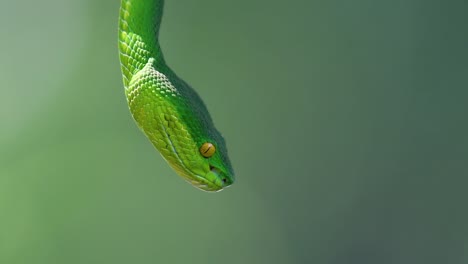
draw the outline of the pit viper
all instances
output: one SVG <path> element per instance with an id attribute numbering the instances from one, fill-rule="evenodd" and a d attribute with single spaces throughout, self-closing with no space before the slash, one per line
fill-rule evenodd
<path id="1" fill-rule="evenodd" d="M 129 109 L 137 125 L 172 168 L 187 181 L 198 188 L 207 191 L 220 191 L 234 182 L 234 173 L 228 155 L 225 141 L 222 135 L 215 127 L 207 108 L 200 97 L 193 88 L 175 74 L 173 70 L 166 64 L 159 42 L 159 33 L 163 11 L 164 0 L 121 0 L 119 19 L 119 34 L 118 48 L 125 93 Z"/>

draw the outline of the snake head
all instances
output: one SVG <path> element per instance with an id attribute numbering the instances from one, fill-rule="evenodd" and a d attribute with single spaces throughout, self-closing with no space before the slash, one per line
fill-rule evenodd
<path id="1" fill-rule="evenodd" d="M 234 174 L 228 156 L 225 140 L 214 126 L 206 107 L 194 90 L 173 74 L 169 74 L 170 78 L 155 70 L 150 60 L 144 69 L 133 77 L 126 92 L 130 110 L 135 120 L 140 128 L 159 151 L 163 157 L 178 174 L 197 188 L 207 191 L 219 191 L 234 183 Z"/>
<path id="2" fill-rule="evenodd" d="M 220 191 L 234 183 L 234 175 L 225 148 L 225 144 L 223 138 L 220 141 L 216 142 L 212 140 L 201 144 L 194 144 L 193 148 L 174 147 L 171 152 L 161 151 L 161 153 L 166 160 L 177 173 L 194 186 L 202 190 L 212 192 Z M 164 153 L 168 153 L 165 157 Z M 181 157 L 191 157 L 189 158 L 183 158 Z M 201 147 L 195 147 L 199 145 Z"/>
<path id="3" fill-rule="evenodd" d="M 159 110 L 165 113 L 155 116 L 155 123 L 149 124 L 141 121 L 140 126 L 153 144 L 172 168 L 183 178 L 194 186 L 202 190 L 212 192 L 220 191 L 234 183 L 234 175 L 228 155 L 225 141 L 221 134 L 216 130 L 211 122 L 204 123 L 204 120 L 196 118 L 196 115 L 189 115 L 193 118 L 184 118 L 187 114 L 182 110 L 177 110 L 169 106 Z M 146 113 L 148 110 L 142 111 L 133 111 L 136 120 L 140 120 L 139 114 L 135 115 L 137 113 Z"/>

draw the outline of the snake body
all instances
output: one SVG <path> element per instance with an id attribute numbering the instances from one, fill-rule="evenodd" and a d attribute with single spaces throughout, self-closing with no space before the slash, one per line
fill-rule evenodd
<path id="1" fill-rule="evenodd" d="M 211 191 L 218 191 L 230 185 L 234 182 L 233 170 L 228 157 L 225 141 L 221 134 L 215 127 L 208 111 L 198 94 L 185 82 L 176 75 L 166 64 L 158 41 L 159 31 L 163 10 L 163 0 L 121 0 L 119 23 L 119 49 L 121 68 L 125 93 L 130 111 L 138 126 L 173 169 L 186 180 L 202 190 Z"/>

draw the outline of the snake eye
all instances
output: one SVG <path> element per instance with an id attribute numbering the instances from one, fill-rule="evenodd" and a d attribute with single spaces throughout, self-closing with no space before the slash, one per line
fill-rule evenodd
<path id="1" fill-rule="evenodd" d="M 215 146 L 213 144 L 206 142 L 208 143 L 205 143 L 201 146 L 200 151 L 201 155 L 207 158 L 211 157 L 215 152 L 216 150 Z"/>

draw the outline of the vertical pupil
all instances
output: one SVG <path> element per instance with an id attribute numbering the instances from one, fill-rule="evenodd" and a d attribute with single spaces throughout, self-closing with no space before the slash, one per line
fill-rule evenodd
<path id="1" fill-rule="evenodd" d="M 207 157 L 207 158 L 212 156 L 215 152 L 215 146 L 213 144 L 209 143 L 205 143 L 201 146 L 200 150 L 200 154 L 201 152 L 202 156 Z"/>
<path id="2" fill-rule="evenodd" d="M 211 148 L 211 146 L 207 146 L 209 147 L 204 151 L 205 155 Z"/>

